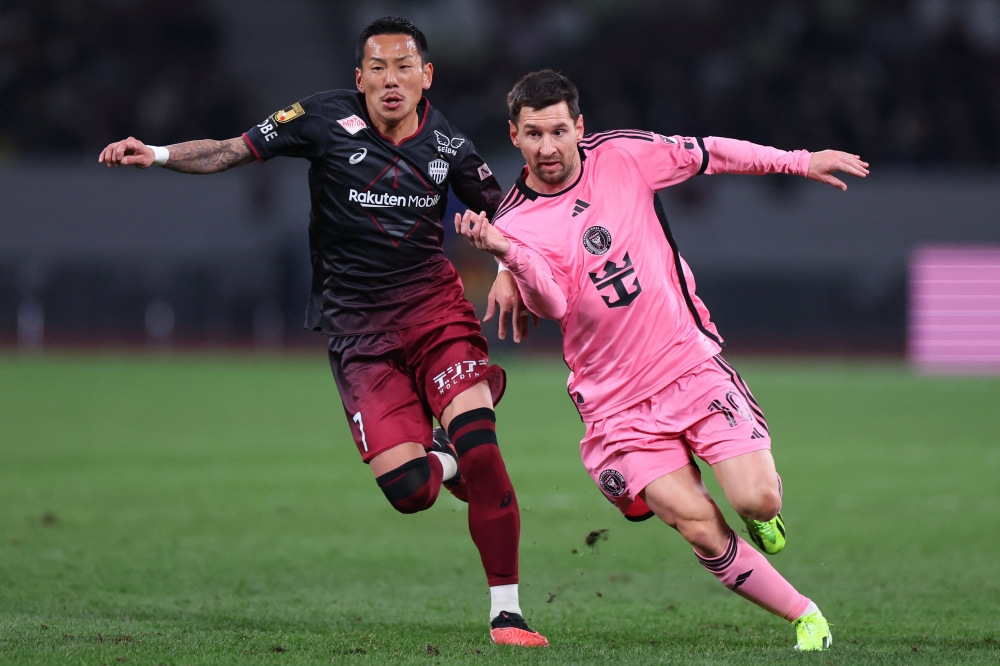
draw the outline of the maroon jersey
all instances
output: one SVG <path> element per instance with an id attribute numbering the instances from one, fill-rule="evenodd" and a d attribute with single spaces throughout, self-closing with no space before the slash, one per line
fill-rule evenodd
<path id="1" fill-rule="evenodd" d="M 373 128 L 362 94 L 342 89 L 316 94 L 276 113 L 243 135 L 260 162 L 279 156 L 301 157 L 310 160 L 309 180 L 311 203 L 309 232 L 313 279 L 305 326 L 334 337 L 402 329 L 457 312 L 473 312 L 456 270 L 444 254 L 442 217 L 446 209 L 449 184 L 462 203 L 476 211 L 485 211 L 492 218 L 503 195 L 500 185 L 470 142 L 424 99 L 418 105 L 420 124 L 416 133 L 396 144 Z"/>

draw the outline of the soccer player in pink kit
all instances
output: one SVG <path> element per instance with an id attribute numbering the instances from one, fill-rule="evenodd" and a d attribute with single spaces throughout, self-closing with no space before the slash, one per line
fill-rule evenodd
<path id="1" fill-rule="evenodd" d="M 857 156 L 835 151 L 789 152 L 724 138 L 699 139 L 626 130 L 584 136 L 576 88 L 564 77 L 548 69 L 525 76 L 508 95 L 511 137 L 528 164 L 489 225 L 485 213 L 456 216 L 456 229 L 477 247 L 495 255 L 512 275 L 530 312 L 559 321 L 564 337 L 564 356 L 571 371 L 567 388 L 587 427 L 580 449 L 585 467 L 608 499 L 634 520 L 654 514 L 689 540 L 701 564 L 728 589 L 795 624 L 798 650 L 822 650 L 832 645 L 829 626 L 816 604 L 801 594 L 729 526 L 703 484 L 694 456 L 710 464 L 731 505 L 743 518 L 751 538 L 768 555 L 778 553 L 786 542 L 781 517 L 781 486 L 770 451 L 771 442 L 765 418 L 744 381 L 721 356 L 722 340 L 697 294 L 692 273 L 679 254 L 656 192 L 701 173 L 794 174 L 847 189 L 833 174 L 836 170 L 864 178 L 868 165 Z"/>

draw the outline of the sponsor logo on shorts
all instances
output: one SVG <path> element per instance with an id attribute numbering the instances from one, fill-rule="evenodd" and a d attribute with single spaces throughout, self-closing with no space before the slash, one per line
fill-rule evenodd
<path id="1" fill-rule="evenodd" d="M 433 379 L 441 395 L 463 380 L 480 378 L 485 372 L 487 367 L 486 359 L 476 361 L 464 361 L 456 363 L 437 375 Z"/>
<path id="2" fill-rule="evenodd" d="M 603 492 L 612 497 L 620 497 L 625 494 L 627 487 L 626 481 L 622 474 L 616 470 L 612 469 L 602 471 L 599 477 L 599 485 Z"/>
<path id="3" fill-rule="evenodd" d="M 583 245 L 588 252 L 594 255 L 599 256 L 605 254 L 610 250 L 612 239 L 610 232 L 602 226 L 592 226 L 585 231 L 582 238 Z"/>

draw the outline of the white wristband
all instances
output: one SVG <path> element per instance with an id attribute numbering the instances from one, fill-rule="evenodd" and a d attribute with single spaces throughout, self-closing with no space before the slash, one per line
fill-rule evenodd
<path id="1" fill-rule="evenodd" d="M 502 263 L 498 262 L 498 276 L 501 272 L 506 271 L 511 270 Z"/>
<path id="2" fill-rule="evenodd" d="M 153 150 L 154 154 L 154 160 L 153 165 L 158 166 L 164 166 L 167 162 L 169 158 L 169 150 L 165 147 L 147 145 L 147 147 Z"/>

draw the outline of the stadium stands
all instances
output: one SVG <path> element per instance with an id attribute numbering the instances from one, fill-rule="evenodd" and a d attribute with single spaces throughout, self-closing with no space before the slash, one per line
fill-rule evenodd
<path id="1" fill-rule="evenodd" d="M 0 7 L 0 155 L 11 157 L 58 153 L 95 154 L 114 137 L 141 135 L 152 143 L 167 144 L 195 136 L 228 137 L 242 131 L 250 122 L 245 94 L 226 73 L 221 64 L 219 24 L 204 0 L 175 0 L 169 3 L 142 0 L 124 3 L 69 0 L 50 2 L 15 0 Z"/>
<path id="2" fill-rule="evenodd" d="M 296 95 L 352 85 L 353 41 L 363 24 L 389 11 L 404 12 L 427 32 L 438 73 L 428 97 L 471 136 L 505 186 L 520 166 L 506 136 L 505 93 L 522 73 L 551 65 L 578 83 L 589 131 L 636 126 L 671 133 L 734 136 L 781 147 L 840 148 L 862 154 L 874 168 L 872 180 L 812 215 L 814 191 L 791 179 L 733 186 L 722 178 L 691 182 L 663 197 L 685 255 L 697 265 L 701 292 L 735 348 L 796 345 L 903 352 L 906 338 L 906 254 L 925 242 L 996 242 L 995 170 L 1000 163 L 1000 0 L 754 0 L 587 2 L 544 0 L 431 0 L 419 3 L 352 3 L 288 0 L 280 18 L 267 17 L 265 0 L 128 0 L 11 0 L 0 5 L 0 188 L 7 192 L 5 213 L 19 223 L 0 225 L 0 346 L 17 341 L 19 308 L 43 307 L 45 341 L 145 341 L 148 308 L 165 299 L 175 311 L 175 339 L 194 342 L 275 339 L 279 325 L 256 325 L 282 315 L 286 341 L 298 334 L 307 284 L 305 165 L 279 162 L 200 183 L 171 174 L 145 174 L 128 188 L 131 200 L 153 195 L 168 203 L 146 214 L 142 228 L 108 210 L 102 192 L 125 188 L 125 173 L 96 172 L 95 156 L 108 142 L 132 134 L 152 143 L 235 136 Z M 447 245 L 474 300 L 484 299 L 493 267 L 460 244 Z M 266 266 L 261 280 L 242 291 L 221 266 L 223 256 L 230 265 Z M 760 243 L 723 251 L 724 239 L 750 223 Z M 754 211 L 733 215 L 732 193 L 754 200 Z M 850 208 L 850 229 L 830 220 Z M 935 205 L 903 205 L 937 192 Z"/>

